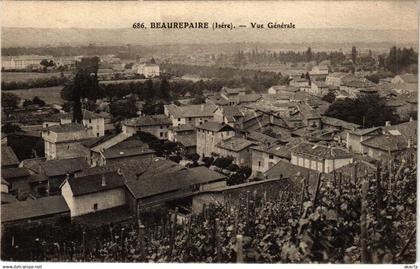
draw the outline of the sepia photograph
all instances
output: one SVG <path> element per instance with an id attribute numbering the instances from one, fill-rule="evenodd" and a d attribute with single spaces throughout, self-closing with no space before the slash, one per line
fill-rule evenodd
<path id="1" fill-rule="evenodd" d="M 419 1 L 326 1 L 5 1 L 1 2 L 1 253 L 2 268 L 23 269 L 23 264 L 56 266 L 60 263 L 88 263 L 329 264 L 401 264 L 417 269 L 417 147 L 419 16 Z"/>

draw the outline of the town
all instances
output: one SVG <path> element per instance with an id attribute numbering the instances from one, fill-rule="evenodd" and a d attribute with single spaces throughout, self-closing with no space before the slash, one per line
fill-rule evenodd
<path id="1" fill-rule="evenodd" d="M 1 210 L 2 240 L 2 260 L 52 261 L 223 262 L 355 262 L 361 259 L 352 247 L 367 239 L 358 233 L 362 224 L 374 230 L 370 248 L 372 263 L 415 262 L 415 244 L 410 244 L 415 230 L 418 90 L 417 67 L 417 51 L 408 47 L 391 47 L 386 51 L 360 50 L 355 46 L 342 50 L 315 50 L 309 47 L 302 51 L 277 51 L 251 47 L 228 54 L 208 54 L 180 55 L 150 53 L 140 57 L 138 48 L 132 46 L 104 48 L 92 44 L 77 50 L 90 52 L 83 55 L 72 55 L 64 48 L 47 48 L 52 55 L 19 55 L 12 49 L 3 49 L 2 64 Z M 365 224 L 368 210 L 370 218 L 376 218 L 376 224 Z M 274 238 L 281 238 L 282 247 L 275 246 Z M 328 240 L 334 234 L 349 235 Z M 313 231 L 323 226 L 318 235 Z"/>

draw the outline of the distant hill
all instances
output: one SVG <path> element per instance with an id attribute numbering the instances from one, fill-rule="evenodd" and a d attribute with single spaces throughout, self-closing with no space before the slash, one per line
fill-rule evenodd
<path id="1" fill-rule="evenodd" d="M 2 47 L 29 47 L 52 46 L 61 46 L 65 45 L 74 46 L 86 45 L 89 44 L 115 46 L 128 44 L 137 45 L 180 44 L 212 44 L 242 42 L 277 43 L 281 43 L 285 44 L 292 43 L 298 44 L 303 43 L 378 43 L 405 44 L 417 44 L 417 30 L 376 30 L 327 28 L 317 29 L 270 30 L 240 29 L 220 31 L 204 30 L 154 30 L 116 29 L 89 29 L 67 28 L 63 29 L 53 28 L 2 28 Z"/>

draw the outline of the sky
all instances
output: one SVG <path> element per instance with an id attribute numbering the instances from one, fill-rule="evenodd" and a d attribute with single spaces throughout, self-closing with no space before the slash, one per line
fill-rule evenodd
<path id="1" fill-rule="evenodd" d="M 130 28 L 134 22 L 167 21 L 205 21 L 230 22 L 240 24 L 247 24 L 251 22 L 264 23 L 271 22 L 293 22 L 297 28 L 345 28 L 368 29 L 418 29 L 418 17 L 419 8 L 416 1 L 400 1 L 396 0 L 380 1 L 315 1 L 209 1 L 136 1 L 124 2 L 96 1 L 92 2 L 82 1 L 44 1 L 40 2 L 32 1 L 1 1 L 1 27 L 68 28 Z"/>

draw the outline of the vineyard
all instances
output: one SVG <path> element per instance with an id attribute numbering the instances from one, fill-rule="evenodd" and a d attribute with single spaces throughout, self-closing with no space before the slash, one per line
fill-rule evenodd
<path id="1" fill-rule="evenodd" d="M 277 199 L 267 199 L 264 194 L 245 192 L 240 199 L 240 208 L 229 204 L 204 206 L 202 214 L 182 216 L 177 209 L 154 221 L 144 218 L 133 219 L 130 223 L 111 226 L 105 226 L 95 229 L 72 225 L 57 227 L 51 232 L 51 227 L 35 228 L 31 231 L 21 232 L 14 230 L 13 244 L 3 241 L 2 260 L 69 261 L 131 262 L 148 262 L 263 263 L 413 263 L 416 259 L 416 196 L 417 175 L 416 159 L 402 162 L 391 162 L 378 168 L 375 175 L 358 178 L 334 177 L 328 180 L 320 175 L 312 194 L 306 179 L 302 177 L 300 192 L 279 191 Z M 2 240 L 10 240 L 10 234 L 6 233 Z"/>

